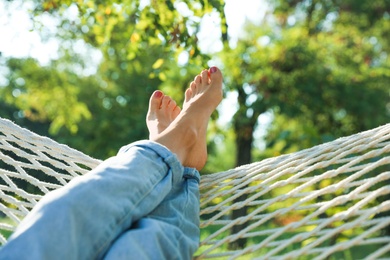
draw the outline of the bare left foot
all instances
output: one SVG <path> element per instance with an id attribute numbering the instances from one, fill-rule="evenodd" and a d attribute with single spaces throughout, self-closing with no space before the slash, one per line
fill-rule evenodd
<path id="1" fill-rule="evenodd" d="M 179 114 L 181 110 L 176 104 L 176 103 L 171 97 L 164 95 L 162 91 L 156 90 L 151 96 L 149 102 L 149 107 L 148 112 L 146 118 L 146 122 L 149 132 L 149 139 L 153 139 L 159 134 L 164 131 Z"/>

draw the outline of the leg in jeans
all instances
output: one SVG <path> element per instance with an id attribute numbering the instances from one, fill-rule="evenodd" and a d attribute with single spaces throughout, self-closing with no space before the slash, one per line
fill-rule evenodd
<path id="1" fill-rule="evenodd" d="M 0 259 L 92 259 L 102 257 L 113 241 L 125 230 L 142 217 L 152 212 L 178 183 L 182 183 L 184 169 L 176 157 L 168 150 L 159 144 L 149 141 L 142 141 L 132 145 L 115 157 L 108 159 L 90 173 L 72 180 L 68 185 L 45 196 L 22 222 L 9 241 L 0 252 Z"/>
<path id="2" fill-rule="evenodd" d="M 202 169 L 207 159 L 206 138 L 207 124 L 211 114 L 222 99 L 222 74 L 217 68 L 213 67 L 197 76 L 185 93 L 185 101 L 181 112 L 177 110 L 174 102 L 158 91 L 151 97 L 147 119 L 151 142 L 138 142 L 125 148 L 115 157 L 107 160 L 91 172 L 70 182 L 66 187 L 53 192 L 43 198 L 22 223 L 9 241 L 0 252 L 0 259 L 87 259 L 121 255 L 127 258 L 134 256 L 148 255 L 147 251 L 156 251 L 155 255 L 164 256 L 168 248 L 182 247 L 178 252 L 186 259 L 196 250 L 199 233 L 198 224 L 198 208 L 199 198 L 197 189 L 196 170 Z M 128 241 L 135 241 L 136 236 L 129 233 L 141 231 L 152 235 L 142 242 L 144 246 L 135 253 L 124 250 Z M 152 248 L 144 243 L 154 243 Z M 196 168 L 191 171 L 183 169 Z"/>
<path id="3" fill-rule="evenodd" d="M 113 243 L 106 256 L 107 259 L 126 259 L 130 256 L 140 259 L 189 259 L 198 247 L 199 231 L 199 200 L 197 178 L 193 178 L 198 171 L 191 171 L 187 170 L 184 175 L 188 180 L 175 187 L 165 200 L 150 214 L 134 224 Z M 201 74 L 197 76 L 186 91 L 183 109 L 180 113 L 176 113 L 176 104 L 168 97 L 163 96 L 161 92 L 156 92 L 151 98 L 147 119 L 147 123 L 150 133 L 150 139 L 162 144 L 175 153 L 184 166 L 195 168 L 199 170 L 203 167 L 207 159 L 206 138 L 207 124 L 211 114 L 222 99 L 222 73 L 214 67 L 209 70 L 203 70 Z"/>
<path id="4" fill-rule="evenodd" d="M 176 183 L 169 194 L 155 210 L 146 216 L 134 223 L 131 228 L 122 234 L 113 244 L 110 248 L 105 258 L 114 260 L 123 259 L 128 259 L 129 254 L 135 259 L 191 259 L 199 245 L 199 191 L 198 187 L 199 181 L 199 174 L 194 168 L 185 168 L 183 181 Z"/>

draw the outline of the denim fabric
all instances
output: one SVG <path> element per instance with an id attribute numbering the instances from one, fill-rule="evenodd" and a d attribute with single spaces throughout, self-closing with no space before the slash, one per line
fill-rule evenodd
<path id="1" fill-rule="evenodd" d="M 198 187 L 200 176 L 197 170 L 183 167 L 175 155 L 162 145 L 149 141 L 140 141 L 121 148 L 118 155 L 105 161 L 89 173 L 74 179 L 67 185 L 44 196 L 41 200 L 20 224 L 5 246 L 0 251 L 0 259 L 134 259 L 190 259 L 198 247 L 199 239 L 199 194 Z"/>

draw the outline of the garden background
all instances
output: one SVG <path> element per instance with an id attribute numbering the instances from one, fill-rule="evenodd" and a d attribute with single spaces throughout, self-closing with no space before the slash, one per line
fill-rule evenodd
<path id="1" fill-rule="evenodd" d="M 183 94 L 189 83 L 202 69 L 216 65 L 223 71 L 225 99 L 209 124 L 208 142 L 209 160 L 202 174 L 221 171 L 262 159 L 296 151 L 382 125 L 390 121 L 390 0 L 326 0 L 224 1 L 220 0 L 200 1 L 110 1 L 92 1 L 88 0 L 68 1 L 1 0 L 0 37 L 0 117 L 7 118 L 41 135 L 45 135 L 101 160 L 113 155 L 121 146 L 133 141 L 148 138 L 145 120 L 149 97 L 154 90 L 159 89 L 170 95 L 181 105 Z M 18 33 L 15 23 L 28 24 L 29 36 L 27 45 L 39 42 L 46 49 L 37 55 L 36 48 L 18 49 L 20 38 L 9 38 L 4 32 L 10 30 Z M 232 215 L 245 215 L 248 210 L 244 207 Z M 232 247 L 242 247 L 247 242 L 239 240 Z M 236 10 L 238 1 L 247 8 Z M 235 226 L 234 233 L 243 227 Z"/>

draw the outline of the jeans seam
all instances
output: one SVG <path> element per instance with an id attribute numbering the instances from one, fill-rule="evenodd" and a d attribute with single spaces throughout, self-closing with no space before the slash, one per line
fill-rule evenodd
<path id="1" fill-rule="evenodd" d="M 184 180 L 185 188 L 185 193 L 186 199 L 185 204 L 183 208 L 183 212 L 186 212 L 189 202 L 189 189 L 188 180 L 184 179 L 185 181 Z M 184 213 L 183 216 L 182 215 L 180 223 L 179 227 L 181 231 L 183 224 Z"/>

